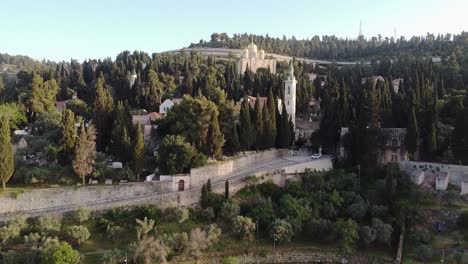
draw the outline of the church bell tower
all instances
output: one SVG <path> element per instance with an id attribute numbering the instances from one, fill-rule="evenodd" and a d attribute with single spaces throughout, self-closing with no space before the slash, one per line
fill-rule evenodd
<path id="1" fill-rule="evenodd" d="M 284 95 L 284 102 L 286 110 L 295 128 L 295 124 L 296 104 L 296 86 L 297 82 L 294 75 L 294 69 L 292 59 L 289 64 L 289 69 L 286 78 L 284 82 L 285 86 Z"/>

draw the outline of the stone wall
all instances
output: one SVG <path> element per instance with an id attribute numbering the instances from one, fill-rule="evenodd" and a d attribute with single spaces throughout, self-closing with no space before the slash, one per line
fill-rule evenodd
<path id="1" fill-rule="evenodd" d="M 199 168 L 191 169 L 190 173 L 191 177 L 191 186 L 192 188 L 200 186 L 205 183 L 210 179 L 212 181 L 225 176 L 242 168 L 252 164 L 258 162 L 269 160 L 279 157 L 287 155 L 288 150 L 281 149 L 277 150 L 273 150 L 261 152 L 248 152 L 244 155 L 211 165 L 205 166 Z"/>
<path id="2" fill-rule="evenodd" d="M 451 164 L 433 163 L 425 162 L 405 161 L 401 161 L 400 164 L 400 168 L 404 171 L 409 174 L 413 173 L 415 171 L 424 171 L 425 175 L 425 182 L 435 183 L 436 176 L 440 176 L 441 172 L 449 172 L 449 183 L 453 185 L 461 186 L 461 181 L 463 180 L 463 176 L 468 173 L 468 166 L 455 165 Z"/>
<path id="3" fill-rule="evenodd" d="M 287 174 L 289 174 L 302 173 L 309 169 L 315 170 L 318 171 L 327 171 L 333 169 L 333 167 L 332 163 L 330 159 L 318 159 L 316 160 L 310 160 L 310 161 L 292 165 L 284 167 L 286 175 Z"/>
<path id="4" fill-rule="evenodd" d="M 111 203 L 114 201 L 130 199 L 137 197 L 143 197 L 147 195 L 151 195 L 155 193 L 166 192 L 172 190 L 172 182 L 147 182 L 143 183 L 129 183 L 116 185 L 102 186 L 71 187 L 49 188 L 41 188 L 29 190 L 22 193 L 17 193 L 15 198 L 12 194 L 6 193 L 0 194 L 0 212 L 1 214 L 19 211 L 38 211 L 53 208 L 58 208 L 66 206 L 77 206 L 84 205 L 92 207 L 93 204 L 100 203 Z"/>

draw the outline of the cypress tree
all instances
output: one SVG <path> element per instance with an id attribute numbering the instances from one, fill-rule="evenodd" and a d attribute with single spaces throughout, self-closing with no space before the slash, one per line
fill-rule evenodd
<path id="1" fill-rule="evenodd" d="M 212 190 L 211 181 L 212 180 L 208 179 L 207 183 L 206 187 L 207 185 L 206 189 L 207 187 L 207 193 L 210 194 L 212 193 Z"/>
<path id="2" fill-rule="evenodd" d="M 10 134 L 9 119 L 6 114 L 1 118 L 0 129 L 0 179 L 2 182 L 3 191 L 6 189 L 6 184 L 9 180 L 13 174 L 14 170 L 14 163 L 13 148 L 11 143 Z"/>
<path id="3" fill-rule="evenodd" d="M 134 147 L 133 156 L 133 160 L 134 170 L 137 175 L 137 179 L 139 182 L 139 176 L 144 167 L 144 144 L 143 133 L 141 127 L 141 126 L 138 121 L 136 131 L 136 137 Z"/>
<path id="4" fill-rule="evenodd" d="M 211 156 L 213 158 L 220 159 L 222 154 L 222 148 L 224 144 L 225 140 L 224 139 L 224 135 L 221 133 L 218 120 L 218 113 L 214 110 L 211 115 L 211 118 L 209 126 L 206 140 L 207 154 Z"/>
<path id="5" fill-rule="evenodd" d="M 201 206 L 203 209 L 207 207 L 207 203 L 208 195 L 207 189 L 205 184 L 203 184 L 201 192 L 201 197 L 200 202 L 201 200 Z"/>
<path id="6" fill-rule="evenodd" d="M 114 102 L 112 97 L 109 91 L 104 89 L 104 78 L 102 72 L 95 82 L 96 96 L 94 103 L 93 121 L 97 131 L 97 151 L 107 152 L 107 148 L 110 141 L 111 135 L 112 116 L 112 112 L 114 108 Z"/>
<path id="7" fill-rule="evenodd" d="M 406 139 L 406 145 L 409 153 L 415 158 L 415 154 L 418 149 L 419 145 L 419 135 L 418 124 L 416 116 L 416 113 L 414 105 L 411 108 L 408 123 Z"/>
<path id="8" fill-rule="evenodd" d="M 254 144 L 256 149 L 262 149 L 263 143 L 263 126 L 262 109 L 261 109 L 259 96 L 257 95 L 256 101 L 254 107 L 254 122 L 255 140 L 255 144 Z"/>
<path id="9" fill-rule="evenodd" d="M 250 149 L 254 135 L 252 124 L 250 116 L 250 104 L 249 104 L 247 96 L 245 96 L 241 106 L 240 115 L 240 140 L 242 147 L 243 150 L 247 150 Z"/>
<path id="10" fill-rule="evenodd" d="M 263 137 L 262 141 L 264 149 L 268 149 L 274 146 L 275 138 L 273 135 L 273 128 L 271 117 L 271 115 L 267 106 L 266 104 L 262 109 L 263 127 Z M 274 128 L 275 132 L 277 128 Z"/>
<path id="11" fill-rule="evenodd" d="M 240 150 L 241 148 L 238 135 L 238 125 L 234 124 L 232 127 L 231 140 L 231 150 L 233 154 L 237 154 Z"/>
<path id="12" fill-rule="evenodd" d="M 65 164 L 72 160 L 71 159 L 73 154 L 77 139 L 77 128 L 75 125 L 75 116 L 73 112 L 65 107 L 62 111 L 61 126 L 60 153 L 61 151 L 60 160 L 62 164 Z"/>
<path id="13" fill-rule="evenodd" d="M 226 200 L 229 199 L 230 195 L 229 190 L 229 182 L 230 181 L 226 180 L 225 185 L 225 198 Z"/>
<path id="14" fill-rule="evenodd" d="M 271 124 L 273 128 L 272 132 L 273 136 L 273 138 L 276 138 L 276 113 L 278 108 L 277 107 L 277 101 L 273 95 L 272 89 L 270 87 L 267 100 L 268 113 L 269 112 L 271 120 Z"/>
<path id="15" fill-rule="evenodd" d="M 129 161 L 132 153 L 128 151 L 131 147 L 131 141 L 129 135 L 129 124 L 127 110 L 122 101 L 119 101 L 114 111 L 114 122 L 112 130 L 111 146 L 112 154 L 119 158 L 124 164 Z"/>
<path id="16" fill-rule="evenodd" d="M 95 161 L 95 139 L 96 141 L 95 130 L 93 126 L 87 129 L 86 131 L 84 121 L 81 125 L 80 133 L 76 144 L 75 151 L 75 156 L 72 163 L 74 172 L 82 179 L 83 185 L 85 185 L 85 180 L 86 176 L 92 172 Z"/>
<path id="17" fill-rule="evenodd" d="M 292 130 L 291 126 L 292 122 L 289 117 L 285 107 L 283 103 L 283 107 L 280 119 L 279 127 L 278 131 L 278 140 L 277 140 L 279 149 L 280 148 L 287 148 L 290 146 L 292 139 Z"/>

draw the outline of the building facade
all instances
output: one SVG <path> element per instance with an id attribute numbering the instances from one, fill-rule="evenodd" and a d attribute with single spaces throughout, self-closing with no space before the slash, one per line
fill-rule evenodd
<path id="1" fill-rule="evenodd" d="M 295 129 L 296 127 L 295 121 L 296 117 L 296 87 L 297 81 L 295 78 L 294 73 L 294 69 L 292 61 L 290 61 L 289 68 L 289 70 L 287 74 L 286 79 L 284 82 L 285 89 L 284 92 L 284 102 L 286 110 L 294 126 Z"/>
<path id="2" fill-rule="evenodd" d="M 257 47 L 252 41 L 248 46 L 248 47 L 242 50 L 240 54 L 240 60 L 238 61 L 238 65 L 237 69 L 239 74 L 244 74 L 248 66 L 249 70 L 254 73 L 260 68 L 270 69 L 270 70 L 274 75 L 276 72 L 276 59 L 265 59 L 265 52 L 263 49 L 257 50 Z"/>

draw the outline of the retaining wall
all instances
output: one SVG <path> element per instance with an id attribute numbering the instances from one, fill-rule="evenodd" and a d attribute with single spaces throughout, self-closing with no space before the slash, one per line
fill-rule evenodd
<path id="1" fill-rule="evenodd" d="M 461 181 L 463 180 L 463 176 L 468 173 L 468 166 L 454 165 L 450 164 L 434 163 L 426 162 L 404 161 L 400 161 L 400 168 L 404 171 L 409 174 L 413 173 L 415 171 L 424 171 L 425 175 L 425 181 L 429 182 L 434 183 L 437 176 L 440 176 L 441 172 L 449 172 L 449 183 L 454 185 L 461 186 Z"/>
<path id="2" fill-rule="evenodd" d="M 231 159 L 211 165 L 205 166 L 199 168 L 191 169 L 190 173 L 191 177 L 191 186 L 192 188 L 200 186 L 205 183 L 210 179 L 212 181 L 225 176 L 247 166 L 258 162 L 270 160 L 279 157 L 287 155 L 288 150 L 282 149 L 278 149 L 261 152 L 246 152 L 246 154 L 242 156 Z"/>

